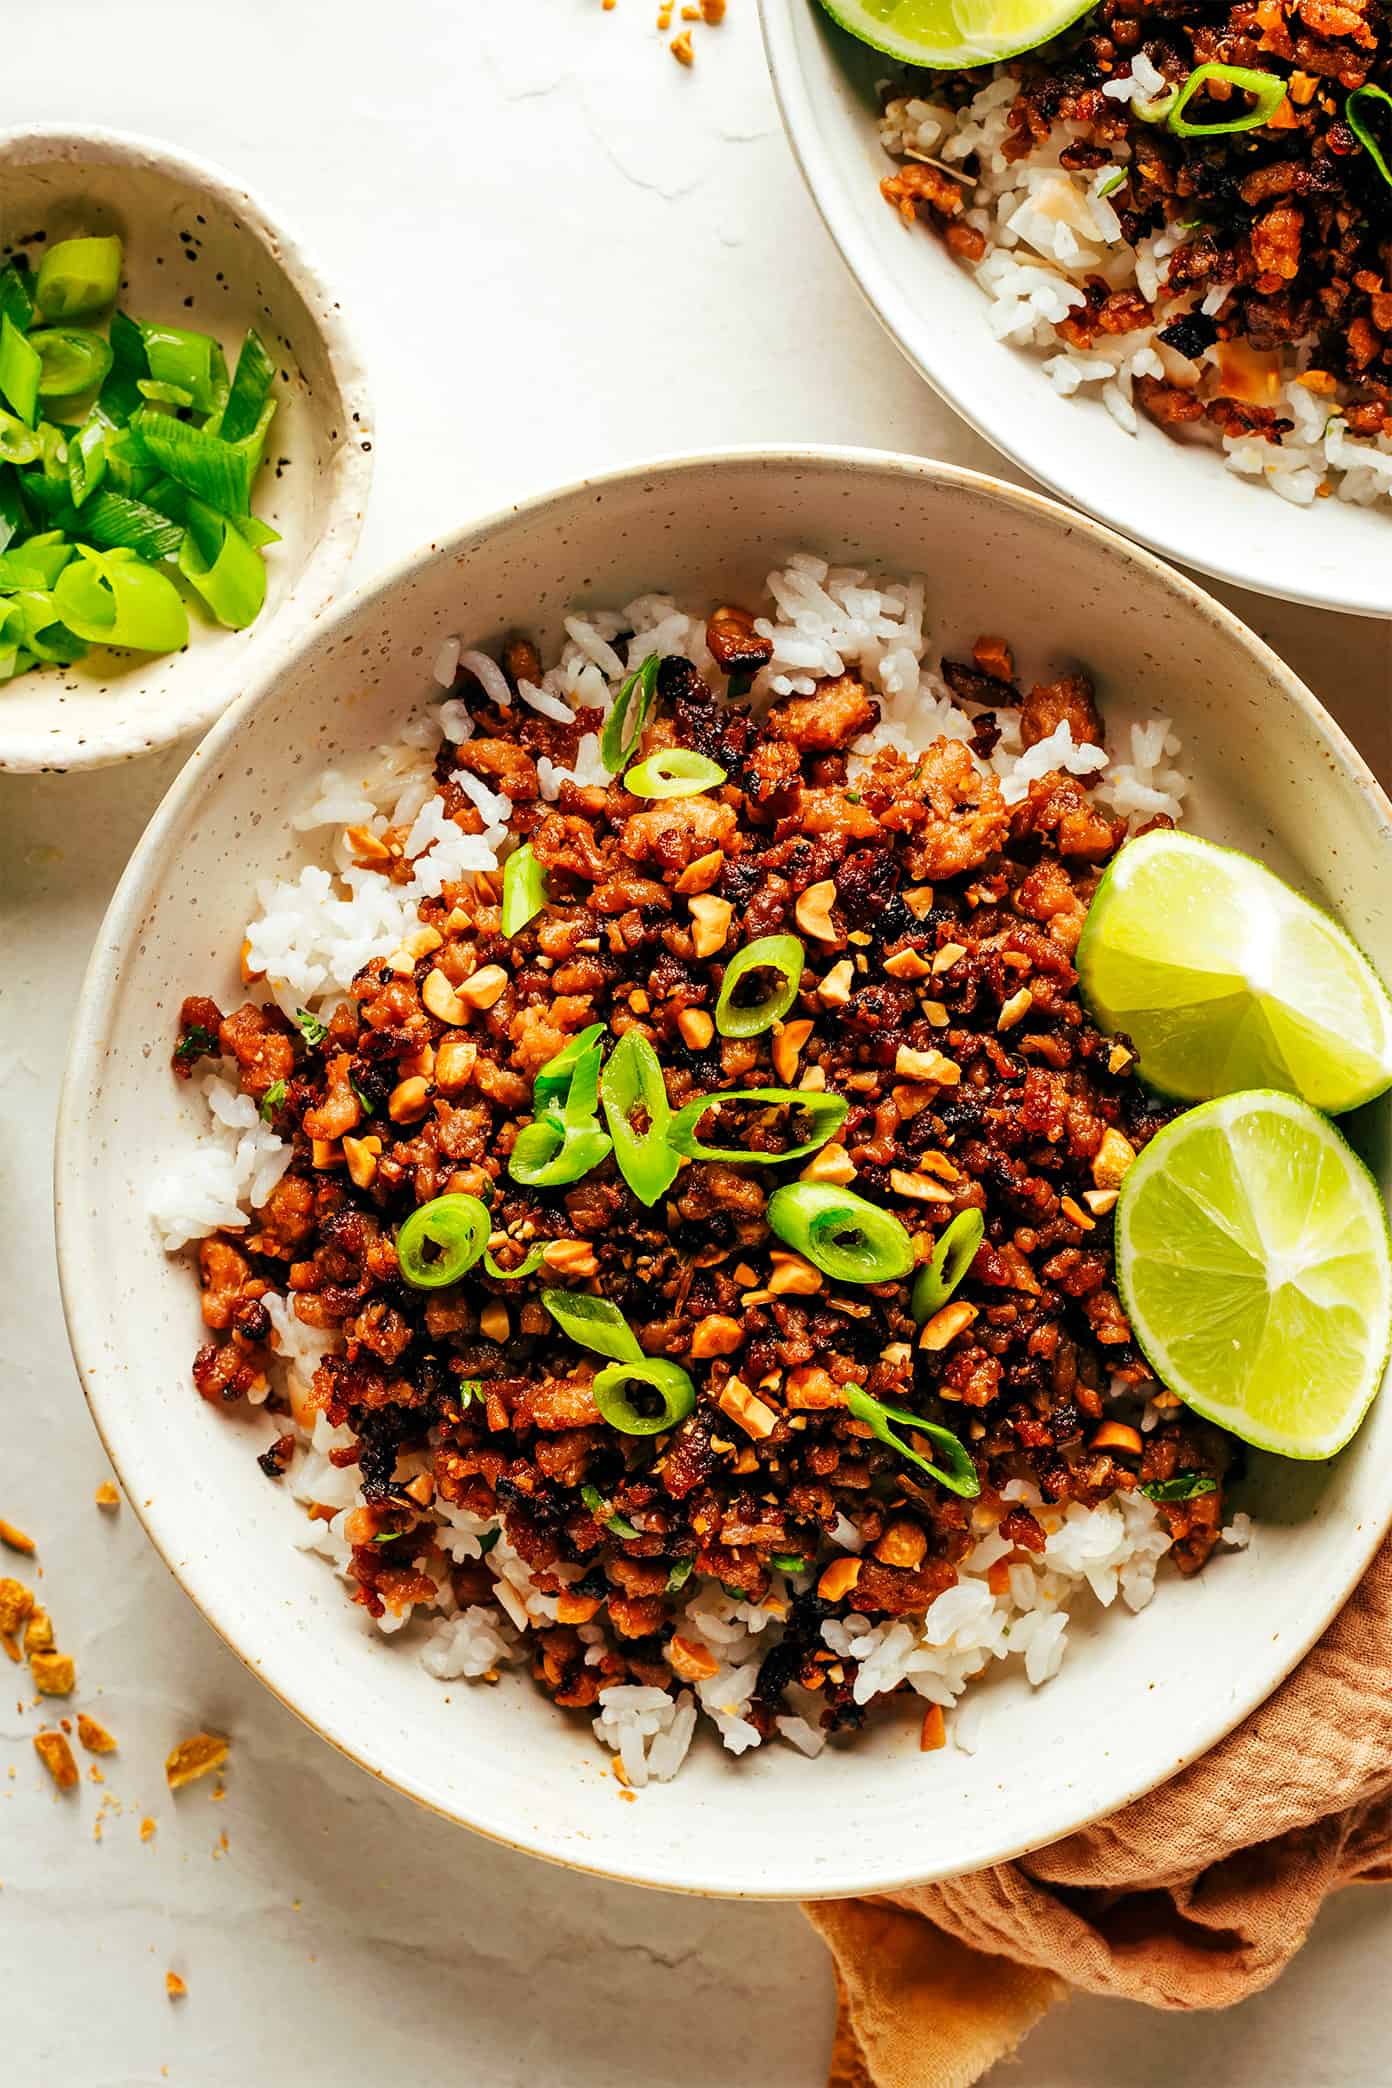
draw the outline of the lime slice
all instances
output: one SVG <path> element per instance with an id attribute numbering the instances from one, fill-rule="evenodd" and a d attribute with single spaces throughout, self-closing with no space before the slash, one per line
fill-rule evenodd
<path id="1" fill-rule="evenodd" d="M 1086 920 L 1077 955 L 1082 991 L 1099 1027 L 1126 1032 L 1138 1050 L 1143 1078 L 1166 1094 L 1195 1101 L 1254 1087 L 1281 1088 L 1334 1115 L 1355 1108 L 1392 1085 L 1392 1000 L 1362 954 L 1338 924 L 1251 858 L 1178 832 L 1159 830 L 1127 842 L 1104 875 Z"/>
<path id="2" fill-rule="evenodd" d="M 858 39 L 909 64 L 938 69 L 971 67 L 1000 60 L 1044 44 L 1076 20 L 1095 0 L 983 0 L 821 0 L 828 13 L 843 28 Z"/>
<path id="3" fill-rule="evenodd" d="M 1116 1262 L 1121 1296 L 1137 1339 L 1161 1381 L 1195 1411 L 1257 1447 L 1299 1459 L 1327 1458 L 1350 1439 L 1379 1388 L 1392 1330 L 1392 1267 L 1386 1213 L 1374 1179 L 1334 1126 L 1302 1101 L 1275 1091 L 1253 1091 L 1225 1097 L 1179 1116 L 1146 1145 L 1125 1176 L 1116 1208 Z"/>

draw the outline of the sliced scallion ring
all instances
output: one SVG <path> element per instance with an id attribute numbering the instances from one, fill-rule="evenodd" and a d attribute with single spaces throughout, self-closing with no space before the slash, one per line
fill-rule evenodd
<path id="1" fill-rule="evenodd" d="M 104 336 L 90 329 L 71 327 L 54 327 L 35 331 L 28 336 L 28 342 L 40 359 L 38 394 L 40 398 L 63 398 L 93 389 L 102 383 L 112 365 L 112 352 Z"/>
<path id="2" fill-rule="evenodd" d="M 85 642 L 152 652 L 179 650 L 188 640 L 187 610 L 178 591 L 165 573 L 140 561 L 132 552 L 115 550 L 97 553 L 79 544 L 77 557 L 60 572 L 53 593 L 54 608 L 65 626 Z"/>
<path id="3" fill-rule="evenodd" d="M 701 793 L 725 782 L 727 773 L 717 762 L 691 749 L 673 747 L 660 750 L 630 768 L 623 778 L 624 786 L 631 794 L 653 800 L 664 800 Z"/>
<path id="4" fill-rule="evenodd" d="M 611 1139 L 596 1126 L 569 1126 L 548 1113 L 526 1125 L 519 1132 L 507 1165 L 511 1178 L 524 1186 L 545 1188 L 563 1186 L 581 1179 L 603 1161 L 611 1151 Z"/>
<path id="5" fill-rule="evenodd" d="M 671 1111 L 660 1062 L 652 1043 L 636 1028 L 625 1033 L 602 1069 L 600 1095 L 619 1170 L 634 1193 L 647 1207 L 655 1203 L 671 1185 L 679 1170 L 680 1156 L 670 1142 Z M 645 1121 L 640 1127 L 637 1120 L 640 1110 Z"/>
<path id="6" fill-rule="evenodd" d="M 946 1305 L 967 1274 L 984 1237 L 985 1223 L 980 1209 L 959 1211 L 936 1242 L 930 1261 L 918 1272 L 911 1294 L 911 1310 L 916 1321 L 923 1325 Z"/>
<path id="7" fill-rule="evenodd" d="M 510 1268 L 501 1266 L 494 1257 L 490 1249 L 485 1248 L 482 1257 L 482 1266 L 491 1278 L 501 1281 L 512 1281 L 519 1280 L 533 1273 L 544 1261 L 544 1247 L 536 1246 L 526 1253 L 522 1261 Z"/>
<path id="8" fill-rule="evenodd" d="M 980 1492 L 980 1477 L 967 1449 L 952 1431 L 928 1422 L 907 1410 L 886 1406 L 859 1388 L 851 1388 L 846 1395 L 847 1410 L 856 1418 L 868 1424 L 876 1438 L 919 1467 L 947 1489 L 963 1498 L 976 1498 Z M 891 1424 L 906 1428 L 926 1438 L 943 1458 L 943 1465 L 936 1464 L 905 1442 Z"/>
<path id="9" fill-rule="evenodd" d="M 1392 166 L 1387 155 L 1392 151 L 1392 97 L 1381 87 L 1369 84 L 1355 89 L 1348 95 L 1345 104 L 1345 120 L 1372 160 L 1384 182 L 1392 187 Z M 1380 119 L 1385 136 L 1381 142 L 1373 131 L 1372 123 Z"/>
<path id="10" fill-rule="evenodd" d="M 479 1197 L 453 1192 L 435 1199 L 414 1211 L 401 1226 L 395 1244 L 401 1276 L 416 1289 L 439 1289 L 459 1281 L 484 1252 L 493 1228 L 488 1210 Z M 427 1249 L 434 1249 L 433 1258 L 427 1258 Z"/>
<path id="11" fill-rule="evenodd" d="M 600 735 L 600 757 L 606 769 L 615 776 L 622 771 L 636 749 L 652 707 L 660 662 L 658 654 L 651 654 L 621 684 Z"/>
<path id="12" fill-rule="evenodd" d="M 541 1292 L 541 1302 L 564 1332 L 578 1345 L 617 1362 L 640 1363 L 645 1360 L 641 1345 L 620 1312 L 609 1300 L 586 1293 L 548 1287 Z"/>
<path id="13" fill-rule="evenodd" d="M 530 843 L 522 843 L 504 862 L 501 913 L 502 933 L 512 938 L 547 905 L 549 898 L 544 868 L 537 859 Z"/>
<path id="14" fill-rule="evenodd" d="M 624 1434 L 638 1436 L 658 1434 L 675 1426 L 694 1410 L 697 1397 L 689 1374 L 676 1363 L 661 1358 L 612 1362 L 597 1374 L 593 1386 L 594 1401 L 604 1421 Z M 658 1402 L 646 1401 L 650 1411 L 644 1411 L 625 1388 L 641 1384 Z"/>
<path id="15" fill-rule="evenodd" d="M 899 1280 L 914 1267 L 913 1239 L 895 1216 L 847 1187 L 822 1183 L 796 1182 L 775 1189 L 767 1208 L 768 1223 L 778 1237 L 835 1281 L 866 1284 Z"/>
<path id="16" fill-rule="evenodd" d="M 117 236 L 75 238 L 58 242 L 48 249 L 41 260 L 34 286 L 34 298 L 41 313 L 51 321 L 68 321 L 96 314 L 114 302 L 119 287 L 123 245 Z"/>
<path id="17" fill-rule="evenodd" d="M 846 1118 L 849 1106 L 844 1098 L 822 1091 L 774 1088 L 717 1091 L 691 1100 L 673 1116 L 668 1132 L 669 1143 L 678 1154 L 705 1161 L 773 1166 L 809 1155 L 827 1143 Z M 805 1112 L 811 1121 L 811 1133 L 807 1139 L 775 1152 L 752 1150 L 746 1147 L 710 1147 L 699 1142 L 698 1132 L 701 1121 L 711 1110 L 728 1103 L 747 1103 L 760 1110 L 783 1108 Z"/>
<path id="18" fill-rule="evenodd" d="M 1260 127 L 1269 121 L 1286 97 L 1287 84 L 1284 78 L 1253 69 L 1218 63 L 1206 63 L 1197 67 L 1186 79 L 1164 121 L 1177 137 L 1226 135 Z M 1252 98 L 1249 103 L 1240 104 L 1236 113 L 1213 121 L 1191 123 L 1184 113 L 1195 98 L 1216 81 Z"/>
<path id="19" fill-rule="evenodd" d="M 715 1011 L 715 1026 L 721 1036 L 745 1038 L 761 1034 L 783 1018 L 798 996 L 804 961 L 804 945 L 792 933 L 762 936 L 741 948 L 726 967 Z M 778 983 L 757 1003 L 737 1003 L 733 997 L 738 987 L 760 971 L 775 973 Z"/>
<path id="20" fill-rule="evenodd" d="M 0 394 L 25 424 L 33 429 L 36 418 L 41 362 L 28 337 L 16 327 L 9 313 L 5 312 L 0 321 Z"/>

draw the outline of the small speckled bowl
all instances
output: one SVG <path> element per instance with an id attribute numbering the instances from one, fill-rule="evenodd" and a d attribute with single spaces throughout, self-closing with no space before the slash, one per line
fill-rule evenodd
<path id="1" fill-rule="evenodd" d="M 277 411 L 254 499 L 255 512 L 282 535 L 267 552 L 267 603 L 250 629 L 229 633 L 190 607 L 190 645 L 180 654 L 159 656 L 95 649 L 73 668 L 41 667 L 0 687 L 0 769 L 30 772 L 94 766 L 138 756 L 204 730 L 327 605 L 343 577 L 361 528 L 372 471 L 372 428 L 365 378 L 338 306 L 316 271 L 255 198 L 215 170 L 150 140 L 113 133 L 25 129 L 0 132 L 0 258 L 40 257 L 46 244 L 82 233 L 118 233 L 126 250 L 121 305 L 134 316 L 202 329 L 217 335 L 232 363 L 247 326 L 255 325 L 278 364 Z"/>
<path id="2" fill-rule="evenodd" d="M 1024 676 L 1040 678 L 1084 661 L 1095 674 L 1112 738 L 1124 746 L 1127 720 L 1163 713 L 1183 739 L 1195 830 L 1256 852 L 1338 913 L 1385 975 L 1392 975 L 1392 810 L 1355 752 L 1295 676 L 1228 612 L 1156 559 L 1042 497 L 943 466 L 866 452 L 792 451 L 688 457 L 569 487 L 467 527 L 373 582 L 259 679 L 198 748 L 142 839 L 100 933 L 75 1020 L 56 1149 L 57 1234 L 67 1325 L 94 1416 L 132 1504 L 170 1567 L 226 1640 L 284 1701 L 365 1768 L 458 1822 L 568 1865 L 671 1889 L 749 1896 L 842 1895 L 969 1871 L 1065 1834 L 1137 1796 L 1200 1754 L 1263 1699 L 1313 1641 L 1361 1574 L 1392 1514 L 1392 1399 L 1383 1396 L 1349 1450 L 1325 1468 L 1255 1457 L 1238 1501 L 1258 1522 L 1251 1550 L 1218 1556 L 1195 1582 L 1169 1573 L 1140 1617 L 1078 1604 L 1063 1672 L 1040 1691 L 1001 1669 L 980 1683 L 977 1751 L 920 1754 L 912 1702 L 811 1763 L 779 1743 L 735 1761 L 707 1739 L 674 1781 L 627 1800 L 583 1719 L 559 1711 L 519 1672 L 490 1687 L 433 1681 L 405 1638 L 380 1638 L 325 1563 L 294 1548 L 303 1512 L 255 1466 L 268 1424 L 200 1401 L 189 1372 L 202 1332 L 193 1270 L 162 1254 L 145 1211 L 149 1179 L 198 1121 L 193 1097 L 168 1069 L 180 997 L 197 989 L 238 1004 L 237 953 L 259 879 L 293 872 L 302 857 L 287 817 L 318 768 L 368 747 L 437 699 L 430 663 L 447 635 L 491 647 L 514 627 L 555 648 L 569 607 L 614 604 L 659 587 L 694 605 L 759 598 L 765 574 L 799 547 L 926 576 L 933 647 L 959 655 L 984 630 L 1011 638 Z M 1353 1129 L 1386 1187 L 1391 1176 L 1384 1109 Z"/>

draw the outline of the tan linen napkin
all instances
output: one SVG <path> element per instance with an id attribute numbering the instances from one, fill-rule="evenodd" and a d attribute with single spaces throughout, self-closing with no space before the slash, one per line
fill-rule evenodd
<path id="1" fill-rule="evenodd" d="M 1345 1883 L 1392 1881 L 1392 1544 L 1389 1539 L 1344 1610 L 1289 1679 L 1225 1741 L 1166 1784 L 1106 1820 L 1016 1862 L 879 1900 L 824 1901 L 805 1909 L 834 1954 L 841 2006 L 830 2088 L 970 2088 L 1072 1986 L 1174 2009 L 1217 2008 L 1242 2000 L 1273 1981 L 1300 1947 L 1325 1896 Z"/>

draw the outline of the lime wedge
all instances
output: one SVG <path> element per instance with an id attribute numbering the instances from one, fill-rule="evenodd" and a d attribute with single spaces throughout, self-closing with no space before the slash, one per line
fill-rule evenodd
<path id="1" fill-rule="evenodd" d="M 1369 1172 L 1332 1123 L 1293 1096 L 1255 1090 L 1225 1097 L 1181 1115 L 1146 1145 L 1125 1176 L 1115 1213 L 1116 1262 L 1121 1296 L 1138 1342 L 1161 1381 L 1193 1410 L 1255 1446 L 1292 1458 L 1326 1459 L 1351 1438 L 1379 1387 L 1392 1331 L 1392 1263 L 1384 1204 Z"/>
<path id="2" fill-rule="evenodd" d="M 935 69 L 954 69 L 994 62 L 1033 48 L 1053 38 L 1085 12 L 1093 0 L 981 0 L 821 0 L 828 13 L 843 28 L 858 39 L 907 63 Z"/>
<path id="3" fill-rule="evenodd" d="M 1281 1088 L 1334 1115 L 1357 1107 L 1392 1085 L 1392 1000 L 1365 958 L 1338 924 L 1251 858 L 1178 832 L 1158 830 L 1127 842 L 1104 875 L 1088 914 L 1076 957 L 1083 994 L 1100 1027 L 1125 1032 L 1137 1048 L 1143 1078 L 1164 1093 L 1189 1101 L 1257 1087 Z"/>

